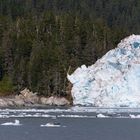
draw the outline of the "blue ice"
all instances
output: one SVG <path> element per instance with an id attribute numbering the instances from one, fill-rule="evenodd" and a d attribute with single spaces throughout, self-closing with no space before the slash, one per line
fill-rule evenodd
<path id="1" fill-rule="evenodd" d="M 140 47 L 140 43 L 138 42 L 134 42 L 133 45 L 134 48 L 139 48 Z"/>

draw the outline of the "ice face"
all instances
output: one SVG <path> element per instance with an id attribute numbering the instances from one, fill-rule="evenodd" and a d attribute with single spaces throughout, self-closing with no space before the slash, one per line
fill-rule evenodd
<path id="1" fill-rule="evenodd" d="M 132 46 L 135 48 L 139 48 L 140 47 L 140 43 L 138 42 L 134 42 Z"/>
<path id="2" fill-rule="evenodd" d="M 132 35 L 122 40 L 118 45 L 118 47 L 110 51 L 95 63 L 94 65 L 87 67 L 84 65 L 77 69 L 72 75 L 68 75 L 68 79 L 73 85 L 72 92 L 71 90 L 74 101 L 74 104 L 89 105 L 91 105 L 99 107 L 119 107 L 123 106 L 132 107 L 140 107 L 140 52 L 140 35 Z"/>

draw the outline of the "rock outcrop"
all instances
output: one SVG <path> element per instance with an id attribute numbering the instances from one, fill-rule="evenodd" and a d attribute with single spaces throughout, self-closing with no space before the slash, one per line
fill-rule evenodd
<path id="1" fill-rule="evenodd" d="M 21 91 L 19 95 L 14 96 L 10 97 L 4 97 L 0 98 L 0 107 L 8 107 L 12 106 L 12 107 L 16 106 L 20 107 L 25 106 L 32 106 L 36 105 L 34 106 L 41 105 L 52 105 L 59 106 L 70 105 L 70 103 L 66 98 L 62 97 L 63 98 L 57 97 L 53 97 L 55 96 L 49 97 L 40 97 L 36 94 L 38 93 L 34 93 L 29 90 L 26 87 L 25 89 Z"/>

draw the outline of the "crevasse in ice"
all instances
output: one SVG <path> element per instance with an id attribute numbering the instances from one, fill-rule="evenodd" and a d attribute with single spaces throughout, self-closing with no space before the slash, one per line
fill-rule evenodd
<path id="1" fill-rule="evenodd" d="M 73 85 L 72 90 L 72 95 L 74 100 L 74 104 L 77 105 L 77 104 L 84 105 L 91 105 L 99 107 L 140 107 L 140 35 L 131 35 L 123 40 L 119 43 L 117 48 L 111 50 L 107 53 L 93 65 L 87 67 L 83 65 L 79 68 L 77 68 L 73 74 L 67 76 L 69 80 Z"/>

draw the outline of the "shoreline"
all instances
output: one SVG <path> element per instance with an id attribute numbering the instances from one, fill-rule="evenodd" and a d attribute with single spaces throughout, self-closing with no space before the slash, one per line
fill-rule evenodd
<path id="1" fill-rule="evenodd" d="M 54 96 L 48 97 L 42 96 L 38 96 L 37 93 L 34 93 L 28 90 L 29 89 L 23 89 L 25 90 L 21 91 L 19 95 L 13 95 L 7 96 L 3 97 L 5 96 L 0 97 L 0 108 L 11 107 L 38 107 L 55 106 L 71 106 L 69 105 L 73 104 L 64 97 L 58 97 Z"/>

